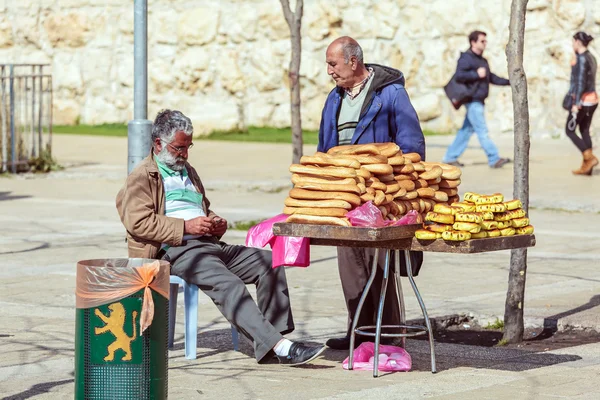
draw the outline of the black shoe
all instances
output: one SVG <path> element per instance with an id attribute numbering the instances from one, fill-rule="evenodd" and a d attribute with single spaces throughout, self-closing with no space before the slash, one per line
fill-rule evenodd
<path id="1" fill-rule="evenodd" d="M 508 158 L 500 158 L 496 163 L 491 166 L 491 168 L 500 168 L 504 165 L 511 162 L 512 161 Z"/>
<path id="2" fill-rule="evenodd" d="M 298 342 L 294 342 L 291 346 L 289 352 L 287 356 L 276 356 L 279 360 L 280 364 L 292 366 L 296 366 L 305 364 L 310 362 L 317 358 L 325 349 L 325 346 L 311 346 Z"/>
<path id="3" fill-rule="evenodd" d="M 349 350 L 350 346 L 350 337 L 346 336 L 347 337 L 336 338 L 332 338 L 326 341 L 326 346 L 332 349 L 337 350 Z M 355 348 L 359 346 L 359 345 L 364 342 L 368 339 L 355 335 Z"/>
<path id="4" fill-rule="evenodd" d="M 446 164 L 459 167 L 464 167 L 465 164 L 461 163 L 457 160 L 455 161 L 446 163 Z"/>

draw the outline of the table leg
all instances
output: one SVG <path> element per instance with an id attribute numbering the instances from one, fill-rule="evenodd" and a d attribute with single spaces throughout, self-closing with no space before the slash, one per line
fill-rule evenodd
<path id="1" fill-rule="evenodd" d="M 383 274 L 383 278 L 381 286 L 381 291 L 379 303 L 376 324 L 375 344 L 374 357 L 374 363 L 373 376 L 378 378 L 378 371 L 379 351 L 381 336 L 381 332 L 382 320 L 385 302 L 387 288 L 389 276 L 389 267 L 391 255 L 392 250 L 385 250 L 386 252 L 385 262 Z M 378 267 L 374 263 L 374 268 Z"/>
<path id="2" fill-rule="evenodd" d="M 352 324 L 350 336 L 350 343 L 349 356 L 348 369 L 351 370 L 353 369 L 353 358 L 355 339 L 355 330 L 356 330 L 360 314 L 366 298 L 369 294 L 370 287 L 371 287 L 376 275 L 377 269 L 377 264 L 379 253 L 379 249 L 375 249 L 373 263 L 372 267 L 371 274 L 364 289 L 357 308 L 355 312 Z"/>
<path id="3" fill-rule="evenodd" d="M 404 299 L 402 290 L 400 268 L 400 250 L 395 250 L 395 268 L 394 281 L 396 285 L 396 292 L 399 309 L 400 315 L 400 325 L 406 325 L 406 315 Z M 402 348 L 406 348 L 406 337 L 401 337 L 401 344 Z M 406 333 L 406 329 L 402 328 L 400 333 Z"/>
<path id="4" fill-rule="evenodd" d="M 426 310 L 425 305 L 421 297 L 413 277 L 412 272 L 412 267 L 409 252 L 408 250 L 403 250 L 406 263 L 407 273 L 408 278 L 418 301 L 424 317 L 425 321 L 426 327 L 428 331 L 430 347 L 431 361 L 431 367 L 432 373 L 436 373 L 434 346 L 433 333 L 431 327 L 430 321 Z"/>

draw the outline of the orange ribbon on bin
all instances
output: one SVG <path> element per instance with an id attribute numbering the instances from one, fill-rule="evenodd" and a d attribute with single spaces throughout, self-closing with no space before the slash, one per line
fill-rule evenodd
<path id="1" fill-rule="evenodd" d="M 144 292 L 140 322 L 140 337 L 151 324 L 154 316 L 154 303 L 150 289 L 154 290 L 165 298 L 169 299 L 169 263 L 157 260 L 153 262 L 144 264 L 138 267 L 130 266 L 127 259 L 116 259 L 103 262 L 96 260 L 82 261 L 78 263 L 76 294 L 76 308 L 91 308 L 120 300 L 144 288 Z"/>

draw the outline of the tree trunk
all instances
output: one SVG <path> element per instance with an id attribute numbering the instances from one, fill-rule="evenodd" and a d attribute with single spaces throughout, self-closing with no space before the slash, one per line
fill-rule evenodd
<path id="1" fill-rule="evenodd" d="M 529 152 L 530 148 L 529 125 L 529 117 L 527 93 L 527 82 L 525 72 L 523 68 L 523 54 L 527 0 L 512 0 L 509 33 L 509 42 L 506 49 L 513 101 L 514 123 L 514 197 L 522 201 L 524 210 L 528 212 L 529 194 Z M 524 326 L 523 316 L 527 263 L 527 249 L 522 249 L 511 250 L 510 268 L 504 318 L 504 340 L 510 343 L 521 342 L 523 338 Z"/>
<path id="2" fill-rule="evenodd" d="M 296 0 L 296 8 L 294 13 L 290 8 L 289 0 L 280 0 L 286 21 L 290 29 L 291 39 L 291 48 L 292 52 L 289 69 L 290 88 L 291 122 L 293 153 L 292 163 L 299 163 L 303 153 L 303 142 L 301 122 L 301 107 L 300 84 L 299 79 L 301 59 L 301 23 L 303 12 L 303 0 Z"/>

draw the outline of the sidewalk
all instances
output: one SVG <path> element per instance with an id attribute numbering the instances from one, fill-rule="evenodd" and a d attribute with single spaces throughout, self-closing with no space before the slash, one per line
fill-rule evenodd
<path id="1" fill-rule="evenodd" d="M 73 398 L 74 277 L 76 260 L 127 256 L 123 230 L 114 207 L 114 197 L 126 177 L 127 139 L 55 135 L 53 146 L 58 161 L 70 168 L 47 176 L 0 178 L 0 256 L 0 282 L 4 290 L 0 295 L 0 345 L 3 356 L 0 362 L 0 393 L 8 398 Z M 600 343 L 535 354 L 516 350 L 436 344 L 439 374 L 430 374 L 428 350 L 424 342 L 408 340 L 408 350 L 414 360 L 413 372 L 372 379 L 367 372 L 344 372 L 340 366 L 347 353 L 328 350 L 324 358 L 305 368 L 283 368 L 275 365 L 259 366 L 253 361 L 249 344 L 243 342 L 242 353 L 231 352 L 228 326 L 207 297 L 201 296 L 199 318 L 199 356 L 195 362 L 184 360 L 182 344 L 183 320 L 180 302 L 175 351 L 170 351 L 169 390 L 171 399 L 216 398 L 252 399 L 465 398 L 538 398 L 562 396 L 570 398 L 599 398 L 600 392 L 595 382 L 600 371 Z M 569 172 L 581 163 L 570 141 L 542 140 L 531 143 L 531 219 L 536 228 L 537 246 L 529 251 L 525 312 L 526 324 L 540 327 L 545 321 L 555 323 L 559 329 L 577 327 L 600 331 L 600 269 L 600 177 L 575 177 Z M 288 145 L 198 141 L 189 158 L 203 179 L 214 210 L 232 222 L 261 219 L 280 213 L 290 185 L 288 169 L 292 148 Z M 428 254 L 417 283 L 432 318 L 465 312 L 484 324 L 503 316 L 510 252 L 474 255 Z M 291 336 L 321 342 L 345 330 L 344 304 L 338 277 L 334 248 L 312 247 L 312 265 L 305 269 L 287 269 L 297 331 Z M 461 193 L 468 191 L 512 193 L 512 164 L 500 170 L 489 169 L 475 139 L 461 160 L 465 163 Z M 428 160 L 440 160 L 452 137 L 428 137 Z M 408 318 L 419 318 L 419 307 L 405 283 Z M 503 156 L 512 157 L 512 136 L 495 139 Z M 244 243 L 245 232 L 229 231 L 225 239 L 231 243 Z M 306 155 L 315 152 L 315 146 L 305 146 Z"/>

